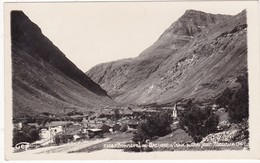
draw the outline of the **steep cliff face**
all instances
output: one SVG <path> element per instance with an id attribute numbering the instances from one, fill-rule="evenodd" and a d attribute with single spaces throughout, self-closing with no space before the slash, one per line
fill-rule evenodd
<path id="1" fill-rule="evenodd" d="M 100 107 L 108 105 L 114 105 L 114 103 L 104 90 L 99 85 L 94 82 L 80 70 L 47 38 L 43 35 L 40 28 L 35 24 L 21 11 L 11 11 L 11 30 L 12 52 L 12 77 L 13 99 L 13 112 L 15 117 L 38 114 L 42 112 L 48 112 L 56 114 L 61 114 L 74 109 L 85 111 L 94 110 Z"/>
<path id="2" fill-rule="evenodd" d="M 86 73 L 90 77 L 96 82 L 100 84 L 107 92 L 119 102 L 141 104 L 149 104 L 153 103 L 162 104 L 170 103 L 182 98 L 198 98 L 202 99 L 211 97 L 216 95 L 227 87 L 232 87 L 236 86 L 235 80 L 237 76 L 247 71 L 247 32 L 246 11 L 243 11 L 237 15 L 233 16 L 223 15 L 215 15 L 193 10 L 187 10 L 185 14 L 170 26 L 151 47 L 147 49 L 135 58 L 100 64 L 94 67 Z"/>

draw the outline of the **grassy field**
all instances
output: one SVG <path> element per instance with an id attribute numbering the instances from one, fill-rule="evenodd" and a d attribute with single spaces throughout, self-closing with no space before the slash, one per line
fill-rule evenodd
<path id="1" fill-rule="evenodd" d="M 132 137 L 133 137 L 133 133 L 127 132 L 129 133 L 123 133 L 119 132 L 121 133 L 111 133 L 113 134 L 109 133 L 104 135 L 104 137 L 109 138 L 109 140 L 108 141 L 93 145 L 83 149 L 77 151 L 73 151 L 72 153 L 79 152 L 92 152 L 94 151 L 106 149 L 106 147 L 105 149 L 106 144 L 111 144 L 122 143 L 120 144 L 126 143 L 130 141 L 131 141 Z"/>

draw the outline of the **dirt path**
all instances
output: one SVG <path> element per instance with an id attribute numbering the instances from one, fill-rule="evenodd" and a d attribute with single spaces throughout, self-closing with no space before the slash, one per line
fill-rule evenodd
<path id="1" fill-rule="evenodd" d="M 93 145 L 108 141 L 111 139 L 109 138 L 103 138 L 105 139 L 100 139 L 88 141 L 78 142 L 69 143 L 58 146 L 54 146 L 38 148 L 37 149 L 29 150 L 22 152 L 18 153 L 21 154 L 35 154 L 52 153 L 69 153 L 74 151 L 78 151 L 78 150 L 86 148 Z"/>

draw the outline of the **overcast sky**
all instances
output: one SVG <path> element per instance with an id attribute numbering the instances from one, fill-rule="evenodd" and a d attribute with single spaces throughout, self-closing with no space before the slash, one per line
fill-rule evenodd
<path id="1" fill-rule="evenodd" d="M 28 17 L 42 29 L 43 34 L 49 38 L 66 56 L 84 72 L 88 70 L 92 67 L 100 63 L 126 58 L 138 56 L 144 50 L 154 43 L 164 31 L 188 9 L 194 9 L 215 14 L 229 14 L 234 15 L 244 10 L 243 6 L 236 6 L 233 2 L 223 5 L 223 3 L 209 2 L 182 3 L 167 2 L 155 3 L 157 2 L 133 3 L 102 3 L 68 3 L 64 4 L 60 3 L 54 4 L 47 3 L 41 4 L 36 3 L 32 4 L 29 3 L 16 6 L 15 9 L 23 10 Z"/>

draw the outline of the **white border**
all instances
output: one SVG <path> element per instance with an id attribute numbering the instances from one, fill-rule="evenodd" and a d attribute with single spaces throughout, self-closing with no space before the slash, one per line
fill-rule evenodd
<path id="1" fill-rule="evenodd" d="M 256 123 L 258 119 L 259 114 L 259 106 L 257 102 L 258 102 L 260 96 L 259 89 L 260 78 L 259 77 L 260 71 L 259 44 L 259 11 L 254 10 L 254 13 L 251 13 L 248 9 L 248 20 L 252 21 L 252 23 L 249 27 L 248 37 L 249 43 L 248 42 L 249 48 L 249 53 L 255 53 L 255 58 L 249 60 L 249 70 L 251 73 L 249 72 L 249 82 L 257 86 L 252 89 L 251 88 L 250 95 L 250 106 L 255 106 L 258 110 L 253 109 L 253 111 L 250 111 L 250 117 L 252 114 L 253 119 L 250 119 L 250 131 L 256 133 L 255 138 L 257 138 L 255 143 L 250 143 L 250 146 L 260 144 L 259 137 L 260 139 L 259 128 L 259 122 L 258 124 Z M 4 99 L 4 94 L 1 94 L 1 99 L 0 103 L 2 108 L 0 113 L 2 117 L 1 118 L 1 122 L 0 131 L 1 141 L 0 143 L 3 144 L 4 140 L 2 139 L 3 135 L 4 109 L 7 109 L 3 107 Z M 244 153 L 238 157 L 249 158 L 259 158 L 259 149 L 258 152 L 253 154 L 258 154 L 258 156 L 256 157 L 253 156 L 248 153 Z M 2 62 L 1 67 L 0 78 L 4 79 L 4 71 L 2 71 L 4 58 L 4 53 L 1 53 L 0 58 Z M 2 27 L 1 29 L 1 43 L 2 43 L 0 48 L 1 52 L 3 52 L 3 29 Z M 35 1 L 19 0 L 17 1 L 4 1 L 7 2 L 35 2 Z M 196 157 L 192 157 L 195 158 L 203 158 L 206 152 L 205 151 L 203 155 L 202 155 L 198 153 Z M 4 90 L 3 81 L 3 80 L 1 80 L 0 87 L 1 90 Z M 211 153 L 214 158 L 218 158 L 214 156 L 214 152 L 207 152 L 206 156 L 207 155 L 211 155 Z M 2 150 L 3 145 L 0 145 L 1 149 L 1 157 L 2 157 L 4 152 L 2 152 L 3 148 Z M 36 1 L 38 2 L 49 2 L 52 0 L 48 0 L 46 1 Z M 2 4 L 0 10 L 3 11 L 3 6 Z M 1 12 L 1 16 L 3 19 L 3 12 Z M 63 0 L 63 2 L 70 1 L 68 0 Z M 233 152 L 230 153 L 230 159 L 231 157 Z M 1 18 L 1 24 L 3 28 L 2 21 L 3 22 Z M 57 3 L 57 1 L 61 2 L 61 0 L 56 0 Z M 129 159 L 133 158 L 132 157 L 131 155 Z M 250 75 L 253 72 L 254 75 Z M 107 0 L 102 0 L 105 1 L 109 1 Z M 171 154 L 173 153 L 168 153 Z"/>

